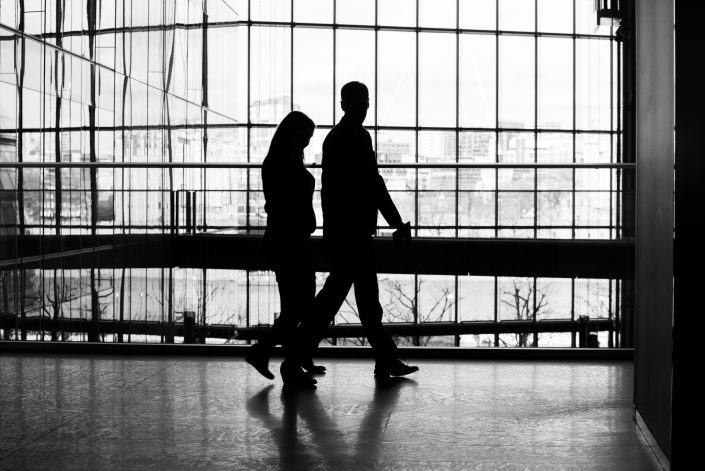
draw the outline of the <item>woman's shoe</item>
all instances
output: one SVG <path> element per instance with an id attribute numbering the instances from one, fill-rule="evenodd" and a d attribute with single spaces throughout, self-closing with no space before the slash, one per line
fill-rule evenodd
<path id="1" fill-rule="evenodd" d="M 306 374 L 298 364 L 290 361 L 285 361 L 281 364 L 280 371 L 284 385 L 291 387 L 301 387 L 306 388 L 315 387 L 317 381 Z"/>
<path id="2" fill-rule="evenodd" d="M 248 353 L 245 357 L 245 361 L 255 368 L 258 372 L 268 379 L 273 380 L 274 376 L 269 369 L 269 356 L 263 353 L 259 344 L 255 344 L 248 349 Z"/>

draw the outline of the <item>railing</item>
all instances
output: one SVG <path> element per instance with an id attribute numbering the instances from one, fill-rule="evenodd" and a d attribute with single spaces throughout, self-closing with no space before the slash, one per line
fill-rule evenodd
<path id="1" fill-rule="evenodd" d="M 620 239 L 624 231 L 623 210 L 630 206 L 634 196 L 623 188 L 623 180 L 634 178 L 634 163 L 419 163 L 379 164 L 402 216 L 411 221 L 416 235 L 458 237 L 516 237 L 575 239 L 589 238 Z M 34 205 L 22 220 L 20 231 L 51 228 L 108 233 L 112 231 L 150 232 L 219 231 L 246 233 L 263 230 L 266 219 L 259 169 L 261 164 L 234 162 L 0 162 L 0 172 L 34 172 L 34 178 L 45 183 L 23 190 L 23 199 L 42 203 L 42 214 L 31 214 L 38 207 Z M 52 172 L 61 171 L 65 180 L 60 190 L 47 184 L 54 176 L 41 177 L 37 172 Z M 87 186 L 88 178 L 80 172 L 87 172 L 108 183 L 92 190 Z M 90 221 L 91 198 L 98 199 L 96 221 Z M 321 223 L 320 194 L 316 192 L 314 204 Z M 11 201 L 14 189 L 3 188 L 4 201 Z M 320 166 L 308 165 L 316 177 L 320 175 Z M 13 221 L 4 221 L 3 227 L 12 228 L 18 225 Z M 130 187 L 120 187 L 115 183 L 128 179 Z"/>
<path id="2" fill-rule="evenodd" d="M 112 172 L 161 170 L 174 173 L 198 172 L 197 185 L 177 189 L 171 185 L 150 192 L 160 196 L 162 220 L 156 225 L 145 216 L 143 225 L 90 220 L 90 211 L 84 206 L 85 225 L 51 224 L 19 227 L 16 221 L 4 221 L 0 258 L 0 332 L 4 339 L 90 340 L 112 342 L 251 342 L 271 323 L 279 308 L 276 283 L 261 257 L 260 236 L 255 235 L 263 226 L 250 224 L 216 226 L 208 222 L 209 199 L 214 192 L 257 193 L 249 186 L 242 190 L 206 190 L 206 172 L 244 170 L 249 184 L 259 176 L 259 164 L 211 162 L 0 162 L 0 171 L 13 176 L 31 169 L 57 169 L 62 172 Z M 403 343 L 415 345 L 560 346 L 620 346 L 623 310 L 622 281 L 633 278 L 633 242 L 620 239 L 586 239 L 417 237 L 408 253 L 396 252 L 383 226 L 375 243 L 387 329 Z M 619 205 L 626 194 L 619 191 L 622 176 L 635 172 L 634 164 L 580 163 L 417 163 L 413 164 L 379 164 L 380 171 L 422 172 L 434 169 L 460 172 L 471 169 L 520 170 L 537 171 L 555 169 L 572 172 L 597 169 L 607 171 L 614 186 L 609 199 Z M 351 297 L 327 335 L 335 343 L 365 343 Z M 317 271 L 323 273 L 329 269 L 318 237 L 313 240 Z M 7 205 L 17 201 L 20 190 L 5 188 L 3 202 Z M 620 234 L 618 215 L 616 211 L 610 229 L 614 237 Z M 113 187 L 109 193 L 128 195 L 140 191 Z M 416 216 L 415 232 L 420 235 L 428 228 L 419 224 Z M 509 226 L 496 225 L 485 227 L 496 232 Z M 569 225 L 573 233 L 590 226 Z M 553 226 L 527 226 L 534 231 Z M 540 190 L 525 190 L 536 198 Z M 570 193 L 590 192 L 572 187 Z M 457 234 L 463 227 L 459 225 L 450 228 Z M 74 190 L 90 194 L 90 187 Z M 51 195 L 56 189 L 39 189 Z M 319 287 L 326 277 L 322 274 L 318 278 Z M 308 166 L 315 174 L 320 167 Z"/>

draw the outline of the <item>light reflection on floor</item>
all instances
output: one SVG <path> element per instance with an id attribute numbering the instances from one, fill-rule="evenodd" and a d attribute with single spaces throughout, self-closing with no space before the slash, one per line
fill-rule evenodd
<path id="1" fill-rule="evenodd" d="M 0 469 L 275 469 L 288 470 L 345 469 L 572 470 L 654 470 L 647 448 L 639 441 L 632 419 L 632 363 L 592 363 L 497 361 L 417 361 L 422 370 L 408 378 L 382 384 L 374 381 L 372 360 L 321 360 L 328 368 L 315 391 L 284 391 L 280 380 L 268 382 L 238 358 L 216 358 L 7 355 L 0 356 Z M 278 369 L 279 361 L 273 360 L 272 371 Z"/>

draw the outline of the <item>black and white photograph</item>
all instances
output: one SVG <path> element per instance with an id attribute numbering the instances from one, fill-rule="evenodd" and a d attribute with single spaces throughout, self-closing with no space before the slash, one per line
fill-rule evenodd
<path id="1" fill-rule="evenodd" d="M 700 2 L 681 0 L 0 0 L 0 470 L 255 470 L 662 471 L 698 469 L 684 443 L 683 392 L 680 364 L 694 344 L 702 306 L 705 131 L 700 24 L 705 12 Z"/>

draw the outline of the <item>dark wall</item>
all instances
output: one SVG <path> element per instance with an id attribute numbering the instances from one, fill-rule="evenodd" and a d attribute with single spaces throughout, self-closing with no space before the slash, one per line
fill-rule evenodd
<path id="1" fill-rule="evenodd" d="M 636 252 L 636 322 L 635 345 L 635 406 L 665 453 L 670 459 L 671 441 L 672 343 L 673 311 L 674 135 L 674 0 L 638 0 L 636 4 L 635 28 L 636 40 L 636 149 L 637 169 Z"/>
<path id="2" fill-rule="evenodd" d="M 697 426 L 686 396 L 686 391 L 698 391 L 700 375 L 691 370 L 687 372 L 681 359 L 698 358 L 702 353 L 702 322 L 703 288 L 705 284 L 705 275 L 702 268 L 702 262 L 705 258 L 705 246 L 702 233 L 703 207 L 705 200 L 705 185 L 702 180 L 705 175 L 705 121 L 702 116 L 705 111 L 705 98 L 702 68 L 702 19 L 705 14 L 705 3 L 688 0 L 676 0 L 676 127 L 675 213 L 674 290 L 673 419 L 671 446 L 671 466 L 688 468 L 688 454 L 693 454 L 695 459 L 701 459 L 697 447 L 686 447 L 683 442 L 688 439 L 686 424 Z"/>

